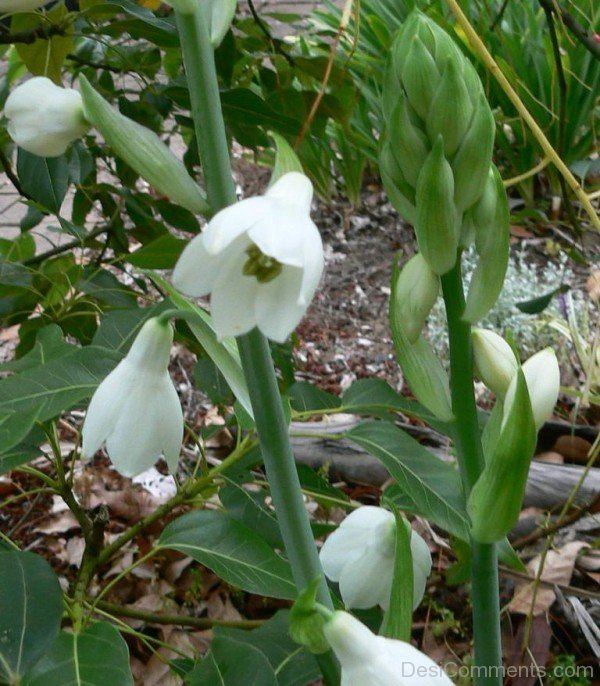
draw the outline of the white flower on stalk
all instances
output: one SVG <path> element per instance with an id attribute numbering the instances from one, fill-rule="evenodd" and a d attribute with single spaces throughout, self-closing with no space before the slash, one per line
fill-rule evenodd
<path id="1" fill-rule="evenodd" d="M 452 686 L 452 681 L 434 661 L 407 642 L 375 635 L 362 623 L 346 612 L 338 611 L 325 624 L 323 630 L 326 638 L 341 664 L 342 671 L 341 686 L 414 686 L 419 683 L 428 686 Z"/>
<path id="2" fill-rule="evenodd" d="M 103 443 L 116 469 L 125 476 L 133 477 L 150 468 L 162 454 L 171 472 L 176 471 L 183 435 L 183 416 L 178 396 L 168 373 L 169 356 L 173 338 L 173 328 L 169 323 L 153 317 L 144 324 L 126 356 L 98 387 L 91 400 L 82 430 L 82 452 L 87 457 L 93 456 Z"/>
<path id="3" fill-rule="evenodd" d="M 0 0 L 0 15 L 7 13 L 28 12 L 40 8 L 46 4 L 47 4 L 48 0 Z"/>
<path id="4" fill-rule="evenodd" d="M 340 593 L 345 604 L 349 608 L 364 609 L 379 605 L 384 608 L 389 606 L 393 580 L 395 556 L 395 532 L 396 522 L 394 514 L 380 507 L 364 506 L 352 512 L 330 536 L 321 548 L 320 559 L 325 575 L 330 579 L 339 583 Z M 417 607 L 422 600 L 432 565 L 432 558 L 427 544 L 416 532 L 412 531 L 410 541 L 413 564 L 413 608 Z"/>
<path id="5" fill-rule="evenodd" d="M 490 330 L 480 329 L 474 329 L 472 334 L 474 362 L 477 373 L 485 385 L 499 397 L 504 397 L 512 380 L 518 369 L 518 363 L 515 355 L 510 346 L 501 336 Z"/>
<path id="6" fill-rule="evenodd" d="M 313 192 L 312 185 L 306 176 L 296 171 L 284 175 L 262 196 L 248 198 L 222 210 L 213 217 L 202 234 L 193 239 L 183 252 L 175 268 L 172 283 L 186 295 L 197 297 L 211 293 L 211 312 L 216 332 L 220 338 L 245 334 L 257 326 L 269 339 L 283 343 L 300 321 L 312 299 L 323 270 L 323 251 L 321 237 L 309 215 Z"/>
<path id="7" fill-rule="evenodd" d="M 556 355 L 552 349 L 548 347 L 530 357 L 522 366 L 529 394 L 537 431 L 552 417 L 560 390 L 560 369 Z M 516 393 L 516 374 L 507 391 L 504 403 L 504 423 L 507 418 Z"/>
<path id="8" fill-rule="evenodd" d="M 18 146 L 29 152 L 42 157 L 56 157 L 62 155 L 71 143 L 82 136 L 90 127 L 83 114 L 83 105 L 80 93 L 74 89 L 59 87 L 46 77 L 34 77 L 14 89 L 6 101 L 4 112 L 8 120 L 8 134 Z"/>

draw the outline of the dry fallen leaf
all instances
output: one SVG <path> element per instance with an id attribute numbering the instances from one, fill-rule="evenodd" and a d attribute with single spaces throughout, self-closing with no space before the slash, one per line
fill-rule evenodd
<path id="1" fill-rule="evenodd" d="M 579 541 L 573 541 L 559 549 L 549 551 L 546 557 L 541 579 L 547 582 L 566 585 L 570 583 L 578 554 L 583 548 L 588 548 L 589 544 Z M 527 615 L 531 612 L 535 586 L 533 581 L 518 585 L 514 596 L 509 605 L 509 610 L 514 613 Z M 553 589 L 540 585 L 535 596 L 535 602 L 532 615 L 537 616 L 548 611 L 556 599 Z M 533 578 L 537 575 L 542 557 L 538 555 L 527 565 L 529 573 Z"/>

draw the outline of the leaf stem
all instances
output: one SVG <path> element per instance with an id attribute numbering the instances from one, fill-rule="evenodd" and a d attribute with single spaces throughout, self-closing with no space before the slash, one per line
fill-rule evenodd
<path id="1" fill-rule="evenodd" d="M 484 466 L 484 459 L 481 441 L 476 403 L 474 394 L 471 331 L 470 324 L 462 319 L 465 305 L 460 254 L 459 252 L 456 266 L 441 278 L 449 330 L 452 407 L 455 419 L 454 439 L 466 496 L 475 484 Z M 502 661 L 497 550 L 495 544 L 483 544 L 471 540 L 471 552 L 474 653 L 475 671 L 475 686 L 502 686 Z"/>

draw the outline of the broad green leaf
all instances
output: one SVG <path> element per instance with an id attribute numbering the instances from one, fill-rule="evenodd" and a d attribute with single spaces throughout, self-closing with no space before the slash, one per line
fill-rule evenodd
<path id="1" fill-rule="evenodd" d="M 211 645 L 211 651 L 187 677 L 185 682 L 189 686 L 278 686 L 278 679 L 269 662 L 262 652 L 251 645 L 223 636 L 214 639 Z"/>
<path id="2" fill-rule="evenodd" d="M 63 608 L 62 594 L 58 580 L 50 566 L 42 557 L 29 552 L 0 552 L 0 681 L 6 681 L 12 684 L 19 683 L 19 679 L 52 645 L 59 631 Z"/>
<path id="3" fill-rule="evenodd" d="M 109 311 L 103 315 L 101 323 L 92 341 L 92 345 L 124 353 L 128 351 L 134 339 L 142 325 L 147 319 L 151 318 L 172 307 L 172 304 L 168 298 L 159 303 L 147 308 L 138 307 L 122 310 Z"/>
<path id="4" fill-rule="evenodd" d="M 50 213 L 58 214 L 68 189 L 69 183 L 69 166 L 65 155 L 54 158 L 43 158 L 19 148 L 17 162 L 17 172 L 24 192 L 40 204 Z"/>
<path id="5" fill-rule="evenodd" d="M 54 324 L 50 324 L 38 330 L 36 335 L 34 347 L 27 354 L 20 358 L 11 360 L 0 365 L 0 371 L 5 372 L 20 372 L 46 364 L 51 360 L 73 352 L 74 346 L 66 342 L 64 339 L 62 331 L 58 325 Z"/>
<path id="6" fill-rule="evenodd" d="M 399 508 L 418 514 L 432 521 L 445 530 L 465 540 L 469 539 L 469 529 L 459 472 L 451 465 L 444 463 L 405 432 L 388 422 L 369 421 L 361 424 L 347 432 L 345 436 L 381 461 L 396 481 L 401 502 L 395 501 Z"/>
<path id="7" fill-rule="evenodd" d="M 38 407 L 31 407 L 28 412 L 18 412 L 12 411 L 0 416 L 0 455 L 4 454 L 25 440 L 38 416 Z"/>
<path id="8" fill-rule="evenodd" d="M 227 637 L 258 648 L 267 658 L 271 666 L 277 675 L 278 686 L 304 686 L 321 676 L 315 657 L 292 640 L 289 634 L 289 610 L 282 610 L 277 613 L 261 627 L 252 631 L 222 627 L 216 627 L 214 631 L 216 638 Z"/>
<path id="9" fill-rule="evenodd" d="M 184 297 L 167 281 L 157 274 L 149 272 L 148 276 L 158 285 L 161 290 L 169 296 L 174 306 L 182 310 L 193 313 L 197 316 L 196 320 L 187 322 L 190 329 L 200 344 L 222 373 L 236 397 L 246 412 L 253 418 L 253 413 L 246 383 L 241 366 L 237 344 L 234 338 L 227 338 L 222 341 L 218 341 L 210 316 L 200 308 L 196 306 Z"/>
<path id="10" fill-rule="evenodd" d="M 529 300 L 516 303 L 516 307 L 522 312 L 528 314 L 538 314 L 540 313 L 549 306 L 555 296 L 566 293 L 570 290 L 570 286 L 566 284 L 562 284 L 562 285 L 543 295 Z"/>
<path id="11" fill-rule="evenodd" d="M 323 410 L 335 409 L 340 407 L 340 399 L 333 395 L 324 391 L 311 383 L 302 381 L 298 381 L 289 388 L 287 394 L 290 398 L 291 406 L 296 412 L 313 412 L 316 414 Z"/>
<path id="12" fill-rule="evenodd" d="M 99 622 L 77 634 L 62 631 L 49 652 L 28 672 L 23 681 L 23 686 L 95 686 L 133 686 L 133 679 L 129 662 L 129 651 L 126 643 L 114 626 L 106 622 Z"/>
<path id="13" fill-rule="evenodd" d="M 184 248 L 186 247 L 188 241 L 176 238 L 169 233 L 167 233 L 132 253 L 127 256 L 127 261 L 137 267 L 148 269 L 172 269 L 175 265 Z"/>
<path id="14" fill-rule="evenodd" d="M 170 523 L 161 534 L 158 544 L 161 548 L 175 549 L 191 557 L 213 571 L 228 583 L 238 587 L 245 591 L 271 597 L 291 599 L 295 597 L 296 592 L 288 562 L 273 551 L 266 541 L 249 528 L 241 524 L 222 512 L 207 510 L 202 510 L 189 513 Z"/>
<path id="15" fill-rule="evenodd" d="M 264 500 L 266 494 L 263 489 L 251 491 L 232 481 L 228 481 L 226 485 L 219 490 L 219 498 L 229 515 L 237 521 L 248 527 L 260 535 L 272 546 L 282 548 L 281 534 L 277 520 L 273 511 L 266 508 Z"/>

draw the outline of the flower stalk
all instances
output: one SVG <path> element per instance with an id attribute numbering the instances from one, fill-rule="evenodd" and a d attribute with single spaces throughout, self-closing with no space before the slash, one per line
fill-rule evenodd
<path id="1" fill-rule="evenodd" d="M 272 360 L 267 340 L 258 330 L 254 330 L 238 338 L 243 370 L 247 380 L 257 430 L 277 517 L 297 588 L 300 592 L 317 577 L 321 577 L 318 595 L 319 602 L 332 609 L 332 601 L 324 579 L 303 498 L 294 460 Z M 209 201 L 213 214 L 236 201 L 228 147 L 220 100 L 213 49 L 199 4 L 193 15 L 176 13 L 190 94 L 200 157 L 202 161 Z M 339 679 L 339 672 L 332 655 L 328 653 L 320 658 L 320 665 L 328 683 L 336 683 Z"/>

